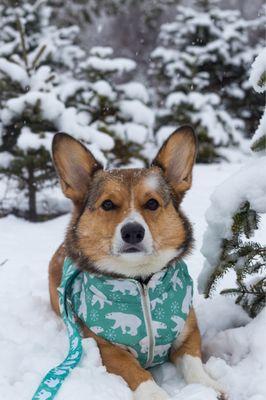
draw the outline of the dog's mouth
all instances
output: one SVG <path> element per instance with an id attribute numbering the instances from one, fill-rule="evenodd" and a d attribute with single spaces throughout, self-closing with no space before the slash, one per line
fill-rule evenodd
<path id="1" fill-rule="evenodd" d="M 143 252 L 143 249 L 140 248 L 135 246 L 132 246 L 128 247 L 121 249 L 121 253 L 127 253 L 125 254 L 134 253 L 138 253 Z"/>

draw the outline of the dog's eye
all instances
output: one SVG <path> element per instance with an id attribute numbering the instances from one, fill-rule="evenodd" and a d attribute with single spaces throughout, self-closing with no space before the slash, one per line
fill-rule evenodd
<path id="1" fill-rule="evenodd" d="M 103 201 L 103 203 L 101 205 L 102 209 L 106 211 L 108 211 L 112 210 L 116 208 L 116 206 L 112 201 L 108 199 L 108 200 Z"/>
<path id="2" fill-rule="evenodd" d="M 159 207 L 159 204 L 157 200 L 152 198 L 150 199 L 146 202 L 146 203 L 144 207 L 147 209 L 154 211 Z"/>

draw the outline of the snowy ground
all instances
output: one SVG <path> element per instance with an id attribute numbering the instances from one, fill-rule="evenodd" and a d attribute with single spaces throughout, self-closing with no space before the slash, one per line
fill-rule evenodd
<path id="1" fill-rule="evenodd" d="M 64 216 L 49 222 L 38 224 L 32 224 L 9 216 L 0 220 L 0 264 L 7 259 L 0 269 L 0 400 L 29 400 L 46 371 L 64 359 L 68 347 L 67 336 L 63 324 L 53 313 L 50 308 L 47 283 L 47 266 L 52 253 L 61 242 L 69 216 Z M 205 360 L 208 371 L 224 385 L 230 395 L 230 400 L 266 400 L 266 339 L 265 335 L 266 317 L 266 310 L 251 322 L 242 309 L 236 306 L 232 300 L 219 296 L 212 300 L 205 300 L 196 293 L 195 303 L 203 338 Z M 71 376 L 64 384 L 58 396 L 58 400 L 113 400 L 131 400 L 131 393 L 122 379 L 107 373 L 101 363 L 98 351 L 93 341 L 88 340 L 86 354 L 81 365 L 73 371 Z M 235 164 L 225 164 L 216 166 L 196 166 L 193 187 L 184 202 L 184 208 L 194 224 L 196 243 L 193 255 L 187 260 L 191 274 L 196 281 L 203 264 L 203 258 L 200 252 L 202 236 L 206 226 L 204 214 L 209 205 L 209 196 L 217 185 L 240 167 Z M 173 366 L 169 363 L 154 369 L 154 376 L 174 400 L 212 400 L 216 398 L 214 392 L 199 385 L 186 385 Z"/>

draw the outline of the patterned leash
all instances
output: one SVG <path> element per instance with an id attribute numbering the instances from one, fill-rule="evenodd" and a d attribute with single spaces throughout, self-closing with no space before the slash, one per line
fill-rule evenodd
<path id="1" fill-rule="evenodd" d="M 50 400 L 54 399 L 63 383 L 73 368 L 74 369 L 78 364 L 82 355 L 82 340 L 81 333 L 75 321 L 75 318 L 72 310 L 71 303 L 67 295 L 68 291 L 73 281 L 79 272 L 75 273 L 77 274 L 72 275 L 71 280 L 67 281 L 65 288 L 60 287 L 58 290 L 61 315 L 64 322 L 67 328 L 69 340 L 69 351 L 67 356 L 64 361 L 54 368 L 52 369 L 46 374 L 31 400 Z M 69 262 L 69 269 L 71 274 L 71 266 Z"/>

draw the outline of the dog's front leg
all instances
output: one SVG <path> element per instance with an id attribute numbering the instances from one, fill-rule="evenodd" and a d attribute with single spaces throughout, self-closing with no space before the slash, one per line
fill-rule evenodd
<path id="1" fill-rule="evenodd" d="M 165 400 L 169 398 L 167 394 L 156 384 L 150 372 L 141 367 L 141 366 L 134 356 L 129 352 L 111 343 L 96 335 L 88 329 L 84 327 L 84 337 L 93 337 L 96 341 L 100 352 L 103 364 L 105 365 L 108 372 L 121 376 L 127 383 L 130 388 L 133 392 L 134 400 Z"/>
<path id="2" fill-rule="evenodd" d="M 192 307 L 182 332 L 173 344 L 171 351 L 170 358 L 171 360 L 177 367 L 181 365 L 181 367 L 185 380 L 188 384 L 195 383 L 199 383 L 212 388 L 217 391 L 221 398 L 226 399 L 226 396 L 223 389 L 220 384 L 210 377 L 205 370 L 202 363 L 201 352 L 201 338 L 195 313 Z"/>

